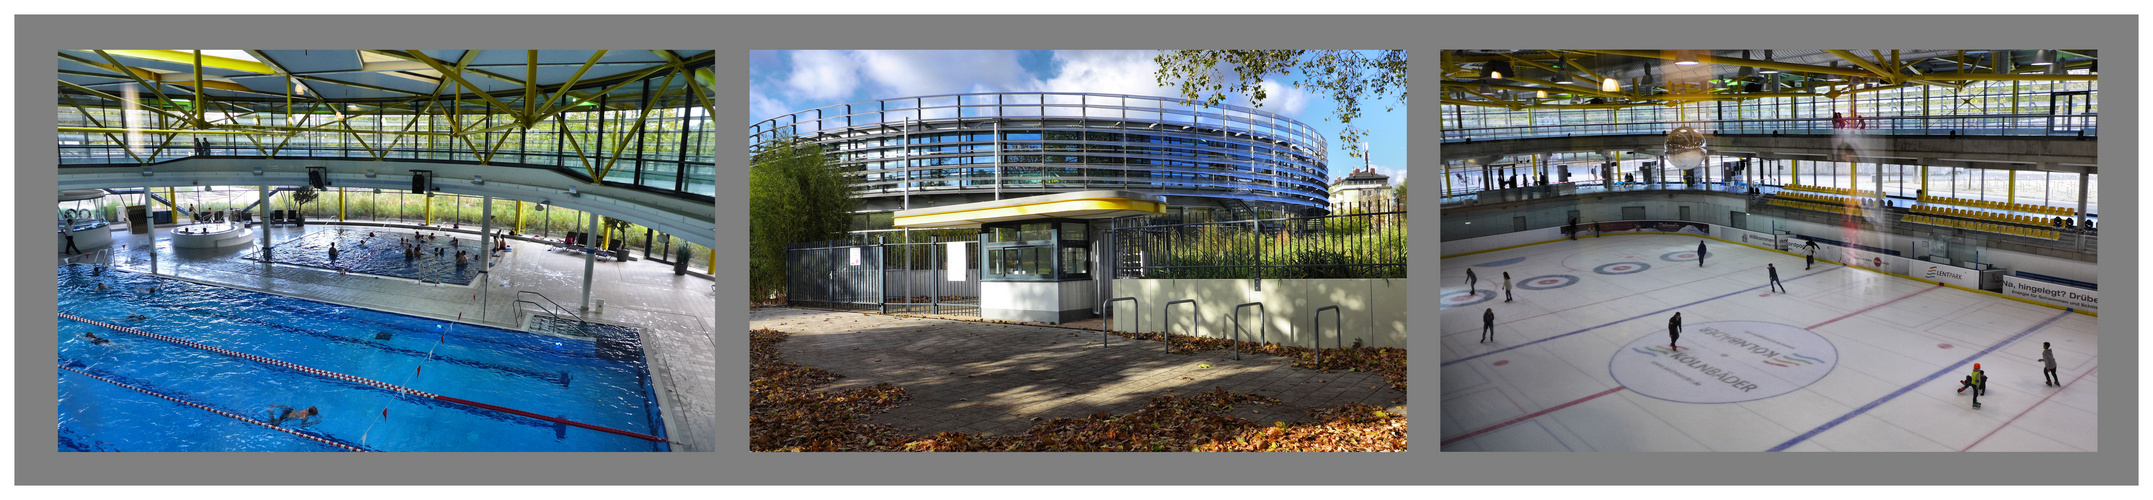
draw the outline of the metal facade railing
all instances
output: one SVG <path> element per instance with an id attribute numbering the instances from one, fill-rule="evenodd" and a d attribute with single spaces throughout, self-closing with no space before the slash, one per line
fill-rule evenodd
<path id="1" fill-rule="evenodd" d="M 1829 117 L 1815 118 L 1661 121 L 1606 123 L 1567 123 L 1475 128 L 1445 127 L 1442 142 L 1451 142 L 1586 136 L 1665 134 L 1676 128 L 1687 126 L 1714 135 L 1821 135 L 1850 133 L 1860 135 L 1961 135 L 1984 136 L 2098 136 L 2097 112 L 2061 115 L 2039 114 L 1867 117 L 1850 118 L 1837 121 Z"/>

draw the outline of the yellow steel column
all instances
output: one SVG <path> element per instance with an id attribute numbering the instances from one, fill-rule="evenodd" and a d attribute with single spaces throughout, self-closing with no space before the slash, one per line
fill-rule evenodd
<path id="1" fill-rule="evenodd" d="M 341 221 L 347 220 L 347 207 L 344 187 L 338 187 L 338 220 Z"/>
<path id="2" fill-rule="evenodd" d="M 711 257 L 708 263 L 707 269 L 706 273 L 714 275 L 716 266 L 715 251 L 713 247 Z"/>
<path id="3" fill-rule="evenodd" d="M 1921 201 L 1925 202 L 1926 194 L 1929 188 L 1928 178 L 1929 180 L 1928 165 L 1920 165 L 1920 176 L 1922 200 Z"/>
<path id="4" fill-rule="evenodd" d="M 593 217 L 598 217 L 600 237 L 600 244 L 599 248 L 604 249 L 610 249 L 610 230 L 605 227 L 603 216 L 598 216 L 594 214 Z"/>
<path id="5" fill-rule="evenodd" d="M 514 232 L 517 234 L 522 234 L 524 226 L 524 219 L 523 202 L 519 200 L 515 200 L 515 213 Z"/>
<path id="6" fill-rule="evenodd" d="M 431 225 L 433 220 L 431 215 L 433 210 L 432 203 L 432 197 L 423 195 L 422 202 L 423 211 L 422 220 L 422 225 Z"/>
<path id="7" fill-rule="evenodd" d="M 2007 173 L 2007 199 L 2004 203 L 2008 204 L 2015 203 L 2016 170 L 2009 170 Z"/>
<path id="8" fill-rule="evenodd" d="M 1790 159 L 1790 179 L 1787 183 L 1787 185 L 1799 185 L 1799 161 Z"/>
<path id="9" fill-rule="evenodd" d="M 1858 162 L 1849 161 L 1849 183 L 1847 187 L 1852 194 L 1857 197 L 1860 197 L 1858 178 Z"/>
<path id="10" fill-rule="evenodd" d="M 1439 174 L 1442 184 L 1442 193 L 1438 196 L 1448 196 L 1451 189 L 1449 179 L 1451 178 L 1449 170 L 1451 166 L 1447 163 L 1439 163 Z"/>

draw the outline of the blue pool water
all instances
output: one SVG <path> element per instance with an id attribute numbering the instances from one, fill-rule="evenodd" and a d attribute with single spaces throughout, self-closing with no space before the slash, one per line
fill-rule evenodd
<path id="1" fill-rule="evenodd" d="M 349 272 L 397 277 L 425 281 L 468 285 L 476 279 L 482 266 L 479 262 L 480 240 L 474 235 L 458 233 L 441 234 L 435 240 L 419 241 L 416 233 L 405 231 L 390 231 L 379 228 L 351 227 L 314 231 L 276 243 L 269 251 L 270 262 L 328 269 L 342 269 Z M 423 256 L 411 259 L 404 259 L 399 242 L 400 237 L 409 242 L 417 242 L 422 249 Z M 453 257 L 458 250 L 467 251 L 468 264 L 459 266 Z M 339 251 L 338 258 L 331 260 L 327 252 L 333 242 Z M 262 260 L 262 252 L 254 251 L 244 257 L 250 260 Z M 450 240 L 453 236 L 458 244 L 451 247 Z"/>
<path id="2" fill-rule="evenodd" d="M 88 266 L 68 266 L 58 270 L 59 312 L 231 350 L 447 396 L 664 438 L 660 413 L 639 342 L 631 328 L 593 328 L 589 339 L 565 338 L 462 324 L 118 272 L 92 278 Z M 667 444 L 389 391 L 56 317 L 59 338 L 56 364 L 227 412 L 267 420 L 271 405 L 320 408 L 323 418 L 315 425 L 290 428 L 375 451 L 666 451 Z M 342 451 L 336 447 L 265 428 L 57 368 L 58 450 L 63 451 Z M 114 342 L 98 346 L 80 337 L 87 331 Z M 148 320 L 128 321 L 130 313 L 148 316 Z M 98 281 L 115 290 L 93 290 Z M 138 291 L 155 283 L 155 293 Z"/>

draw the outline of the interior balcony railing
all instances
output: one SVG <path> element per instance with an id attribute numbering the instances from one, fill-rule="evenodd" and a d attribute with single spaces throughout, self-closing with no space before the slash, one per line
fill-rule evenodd
<path id="1" fill-rule="evenodd" d="M 1836 134 L 2097 137 L 2097 113 L 2060 115 L 2044 114 L 1859 117 L 1667 121 L 1604 123 L 1565 123 L 1517 126 L 1459 128 L 1451 118 L 1445 118 L 1442 141 L 1449 142 L 1594 136 L 1663 134 L 1678 127 L 1689 126 L 1710 135 L 1825 135 Z"/>
<path id="2" fill-rule="evenodd" d="M 677 152 L 656 152 L 644 156 L 624 155 L 604 180 L 608 184 L 689 195 L 697 199 L 715 199 L 715 159 L 709 154 L 688 153 L 685 157 Z M 321 147 L 291 146 L 280 149 L 274 157 L 261 155 L 261 150 L 250 145 L 214 144 L 201 151 L 181 143 L 160 151 L 147 147 L 134 153 L 151 164 L 201 157 L 216 158 L 325 158 L 374 161 L 374 152 L 362 147 Z M 557 170 L 578 179 L 589 180 L 579 156 L 573 152 L 554 152 L 504 151 L 496 154 L 488 165 L 509 168 L 540 168 Z M 85 165 L 137 164 L 138 160 L 121 145 L 61 145 L 57 148 L 60 166 Z M 465 149 L 397 148 L 388 151 L 379 159 L 476 164 L 481 156 Z"/>

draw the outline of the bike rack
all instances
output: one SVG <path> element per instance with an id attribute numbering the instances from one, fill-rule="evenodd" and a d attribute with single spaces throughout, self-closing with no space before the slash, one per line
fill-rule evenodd
<path id="1" fill-rule="evenodd" d="M 1171 317 L 1167 314 L 1175 304 L 1187 303 L 1191 304 L 1191 337 L 1196 334 L 1197 326 L 1196 322 L 1199 306 L 1196 299 L 1181 299 L 1166 303 L 1162 310 L 1162 340 L 1165 345 L 1165 352 L 1171 354 Z"/>
<path id="2" fill-rule="evenodd" d="M 1102 311 L 1107 314 L 1112 314 L 1111 304 L 1118 301 L 1130 301 L 1136 305 L 1132 310 L 1132 314 L 1135 315 L 1136 323 L 1140 328 L 1140 301 L 1135 297 L 1129 296 L 1109 299 L 1102 302 L 1101 307 Z M 1102 347 L 1106 346 L 1109 339 L 1108 334 L 1107 322 L 1102 318 Z"/>
<path id="3" fill-rule="evenodd" d="M 1238 345 L 1241 341 L 1242 330 L 1240 321 L 1239 311 L 1248 306 L 1256 306 L 1259 311 L 1260 342 L 1264 342 L 1268 329 L 1267 310 L 1261 302 L 1251 302 L 1234 306 L 1232 316 L 1235 329 L 1235 336 L 1234 355 L 1236 360 L 1240 359 Z"/>
<path id="4" fill-rule="evenodd" d="M 1333 312 L 1334 318 L 1334 324 L 1338 333 L 1338 337 L 1335 342 L 1342 349 L 1342 317 L 1339 306 L 1332 305 L 1316 309 L 1312 316 L 1312 327 L 1314 335 L 1315 351 L 1315 366 L 1320 369 L 1321 364 L 1320 325 L 1320 313 L 1326 310 Z"/>

